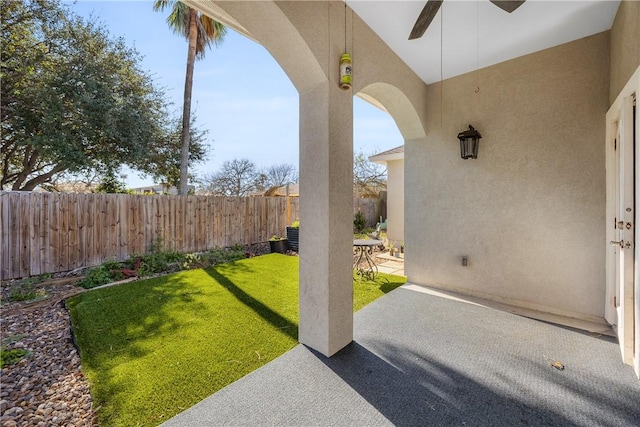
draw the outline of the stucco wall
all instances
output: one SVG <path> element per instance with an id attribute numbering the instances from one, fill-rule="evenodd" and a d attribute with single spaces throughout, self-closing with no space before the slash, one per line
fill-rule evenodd
<path id="1" fill-rule="evenodd" d="M 610 67 L 611 79 L 609 95 L 609 100 L 611 104 L 640 64 L 640 1 L 622 1 L 617 12 L 611 31 L 611 60 Z"/>
<path id="2" fill-rule="evenodd" d="M 444 287 L 518 304 L 583 317 L 603 317 L 605 277 L 605 197 L 604 118 L 608 105 L 609 32 L 596 35 L 428 86 L 427 142 L 422 144 L 414 141 L 405 142 L 405 189 L 408 196 L 405 202 L 406 250 L 405 270 L 411 282 Z M 456 136 L 471 123 L 483 135 L 477 160 L 461 160 Z M 469 256 L 469 267 L 461 267 L 461 256 Z"/>
<path id="3" fill-rule="evenodd" d="M 392 160 L 387 162 L 387 178 L 388 184 L 387 193 L 388 197 L 387 202 L 387 210 L 388 232 L 387 236 L 389 240 L 398 244 L 404 241 L 404 160 Z"/>

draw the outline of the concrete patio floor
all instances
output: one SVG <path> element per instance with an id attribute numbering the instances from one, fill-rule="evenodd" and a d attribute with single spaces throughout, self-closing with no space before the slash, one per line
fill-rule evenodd
<path id="1" fill-rule="evenodd" d="M 383 252 L 378 254 L 374 257 L 378 268 L 378 272 L 389 274 L 404 276 L 404 254 L 401 254 L 401 256 L 397 257 L 392 256 L 387 253 Z"/>
<path id="2" fill-rule="evenodd" d="M 166 422 L 163 426 L 367 426 L 388 425 L 411 426 L 512 426 L 519 425 L 542 426 L 640 426 L 640 383 L 629 366 L 622 364 L 618 346 L 613 337 L 580 331 L 516 315 L 479 304 L 453 299 L 418 286 L 409 284 L 393 291 L 356 313 L 354 342 L 332 358 L 327 358 L 301 345 Z M 561 362 L 563 371 L 551 365 Z"/>

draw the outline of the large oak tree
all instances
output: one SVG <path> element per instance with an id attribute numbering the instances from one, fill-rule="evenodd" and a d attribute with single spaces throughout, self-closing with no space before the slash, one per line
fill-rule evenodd
<path id="1" fill-rule="evenodd" d="M 139 67 L 140 55 L 120 38 L 112 38 L 104 27 L 93 21 L 86 21 L 73 15 L 57 1 L 45 0 L 4 1 L 1 10 L 1 29 L 2 33 L 0 77 L 2 81 L 1 90 L 0 189 L 30 190 L 66 175 L 76 175 L 95 171 L 104 174 L 118 170 L 124 163 L 136 170 L 157 175 L 169 167 L 167 159 L 176 158 L 172 125 L 162 91 L 154 87 L 151 76 Z"/>

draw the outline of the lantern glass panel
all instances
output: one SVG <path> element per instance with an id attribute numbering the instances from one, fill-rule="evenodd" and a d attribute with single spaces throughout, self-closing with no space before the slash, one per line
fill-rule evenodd
<path id="1" fill-rule="evenodd" d="M 476 159 L 478 150 L 478 139 L 473 137 L 469 137 L 460 140 L 461 154 L 462 159 Z"/>

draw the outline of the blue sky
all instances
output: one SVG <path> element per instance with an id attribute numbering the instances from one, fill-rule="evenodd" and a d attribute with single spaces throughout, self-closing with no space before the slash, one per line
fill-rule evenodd
<path id="1" fill-rule="evenodd" d="M 195 108 L 200 128 L 209 129 L 210 154 L 207 162 L 197 166 L 194 173 L 205 174 L 218 170 L 224 161 L 240 158 L 248 158 L 260 168 L 282 163 L 290 163 L 298 167 L 298 93 L 282 69 L 262 46 L 229 29 L 222 45 L 207 52 L 205 59 L 195 62 L 192 112 Z M 123 37 L 129 46 L 134 46 L 144 57 L 141 68 L 152 73 L 158 86 L 163 87 L 177 114 L 181 112 L 184 87 L 187 41 L 182 37 L 174 34 L 165 22 L 169 11 L 157 12 L 152 11 L 152 1 L 95 1 L 82 0 L 68 4 L 73 12 L 84 17 L 94 16 L 108 28 L 111 35 Z M 387 114 L 355 97 L 354 102 L 354 151 L 370 154 L 402 145 L 403 140 L 392 118 Z M 134 187 L 151 184 L 152 180 L 139 178 L 135 172 L 127 171 L 127 186 Z"/>

